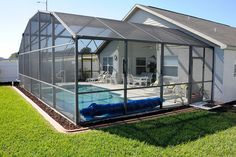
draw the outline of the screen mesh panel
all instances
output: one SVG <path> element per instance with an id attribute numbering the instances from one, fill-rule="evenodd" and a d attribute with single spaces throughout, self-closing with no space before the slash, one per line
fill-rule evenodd
<path id="1" fill-rule="evenodd" d="M 134 40 L 139 41 L 160 42 L 178 44 L 188 45 L 207 46 L 206 44 L 180 31 L 175 29 L 150 26 L 142 24 L 136 24 L 123 21 L 114 20 L 108 19 L 85 16 L 70 14 L 60 13 L 56 13 L 57 16 L 76 34 L 82 38 L 85 37 L 97 38 L 118 39 Z"/>

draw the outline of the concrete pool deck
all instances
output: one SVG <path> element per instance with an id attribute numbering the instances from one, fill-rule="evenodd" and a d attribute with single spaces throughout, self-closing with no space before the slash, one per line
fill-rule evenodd
<path id="1" fill-rule="evenodd" d="M 149 98 L 160 97 L 160 87 L 156 87 L 142 88 L 139 86 L 134 86 L 128 85 L 127 98 L 130 100 L 136 100 Z M 170 92 L 164 92 L 163 94 L 164 100 L 163 104 L 163 108 L 168 107 L 176 106 L 180 106 L 184 104 L 188 104 L 187 98 L 184 96 L 181 97 L 177 94 Z M 121 98 L 124 98 L 124 85 L 122 84 L 103 83 L 94 82 L 79 82 L 79 85 L 90 85 L 98 87 L 107 89 L 108 90 L 118 90 L 116 91 L 110 91 L 113 93 L 120 95 Z M 61 87 L 71 85 L 71 86 L 75 84 L 74 82 L 70 82 L 66 83 L 58 83 L 57 85 Z M 132 89 L 132 88 L 140 87 L 140 89 Z M 181 99 L 182 97 L 182 101 Z"/>
<path id="2" fill-rule="evenodd" d="M 130 100 L 137 100 L 149 98 L 160 97 L 160 87 L 146 88 L 137 89 L 133 89 L 131 88 L 141 87 L 139 86 L 130 86 L 130 85 L 126 88 L 128 88 L 127 94 L 127 98 Z M 119 91 L 111 91 L 114 93 L 119 94 L 123 99 L 124 95 L 124 89 L 123 91 L 124 86 L 123 84 L 119 84 L 103 83 L 84 82 L 80 82 L 79 85 L 92 85 L 98 87 L 104 88 L 110 90 L 117 90 Z M 182 101 L 179 96 L 172 94 L 174 93 L 168 92 L 164 93 L 164 100 L 163 107 L 178 106 L 182 105 L 183 103 L 185 104 L 187 104 L 187 98 L 182 96 L 183 102 Z M 119 88 L 120 90 L 118 90 Z"/>

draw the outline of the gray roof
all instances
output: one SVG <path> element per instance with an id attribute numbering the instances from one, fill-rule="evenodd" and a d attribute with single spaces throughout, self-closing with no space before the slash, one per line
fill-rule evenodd
<path id="1" fill-rule="evenodd" d="M 219 23 L 204 19 L 188 15 L 175 12 L 149 6 L 143 6 L 142 4 L 142 6 L 147 8 L 166 17 L 171 19 L 184 25 L 188 27 L 204 34 L 228 46 L 236 46 L 236 28 L 231 26 Z"/>

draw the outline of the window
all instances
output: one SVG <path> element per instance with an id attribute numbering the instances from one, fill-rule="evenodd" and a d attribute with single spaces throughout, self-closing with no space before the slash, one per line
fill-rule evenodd
<path id="1" fill-rule="evenodd" d="M 178 56 L 164 56 L 164 64 L 163 69 L 164 67 L 163 71 L 163 75 L 166 76 L 178 77 Z"/>
<path id="2" fill-rule="evenodd" d="M 112 74 L 113 70 L 113 57 L 103 57 L 103 71 L 107 71 L 110 73 L 108 74 Z"/>
<path id="3" fill-rule="evenodd" d="M 234 77 L 236 77 L 236 62 L 234 65 Z"/>
<path id="4" fill-rule="evenodd" d="M 142 72 L 146 72 L 146 58 L 144 57 L 137 57 L 136 60 L 136 75 L 140 75 Z"/>

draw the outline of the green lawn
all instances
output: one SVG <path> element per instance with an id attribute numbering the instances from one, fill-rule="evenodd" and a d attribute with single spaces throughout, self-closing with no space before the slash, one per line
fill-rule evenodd
<path id="1" fill-rule="evenodd" d="M 236 156 L 236 113 L 229 112 L 225 113 L 217 113 L 202 111 L 191 113 L 186 113 L 174 116 L 170 116 L 128 125 L 122 125 L 99 130 L 95 130 L 84 133 L 69 135 L 58 133 L 22 98 L 10 87 L 0 86 L 0 156 L 76 156 L 97 156 L 101 157 L 110 156 L 192 156 Z"/>

